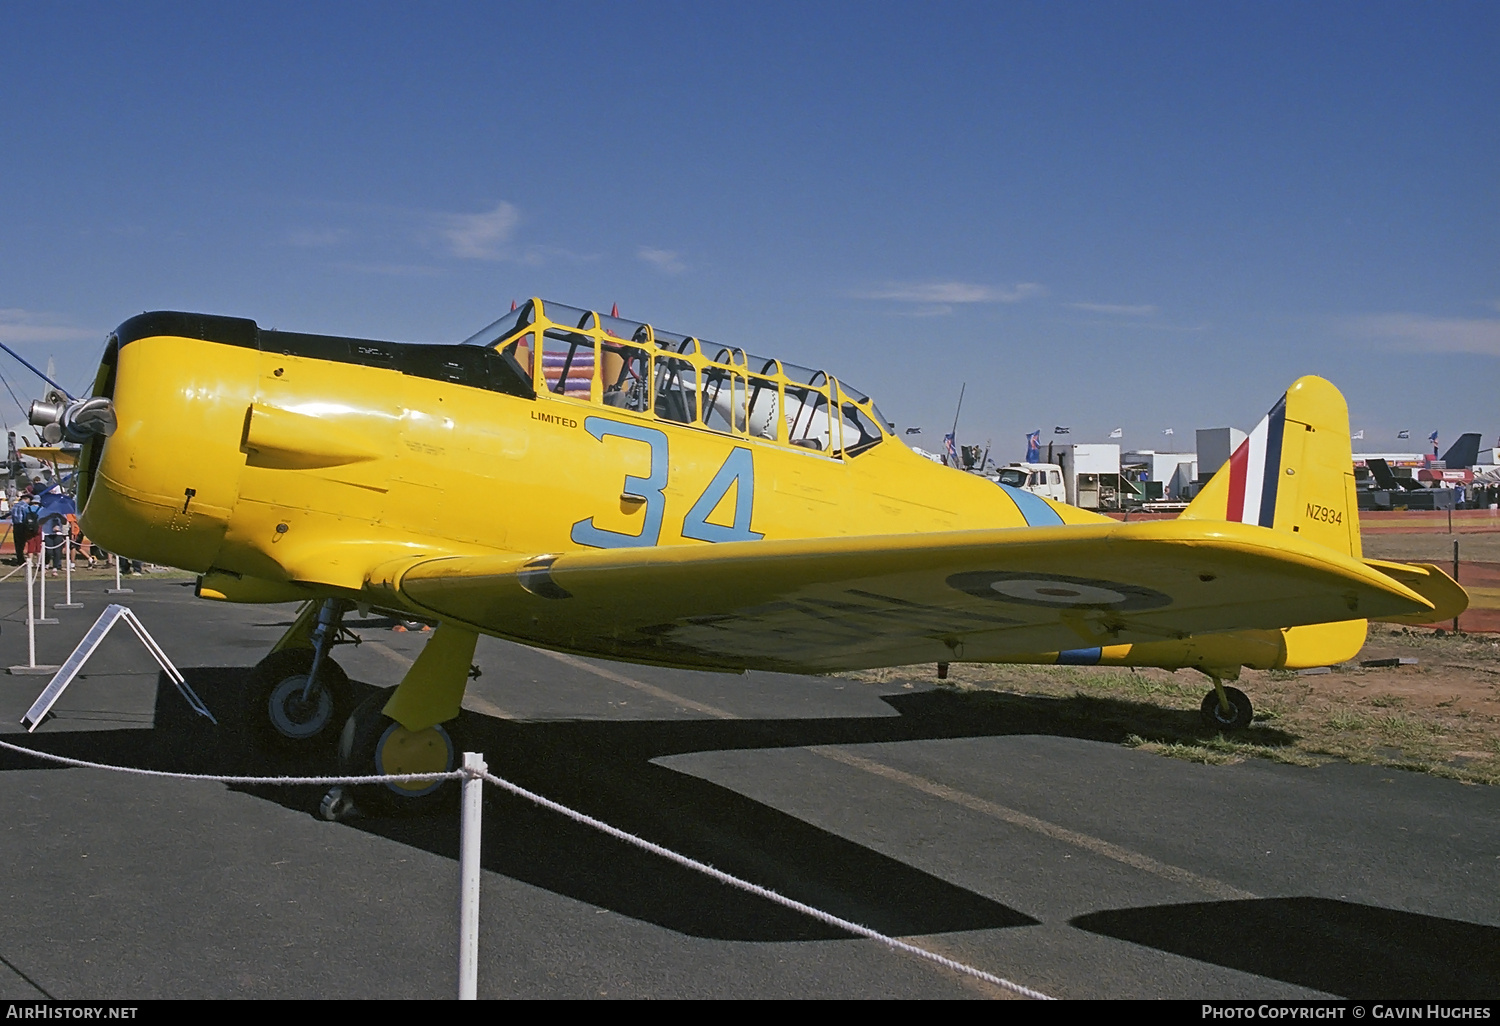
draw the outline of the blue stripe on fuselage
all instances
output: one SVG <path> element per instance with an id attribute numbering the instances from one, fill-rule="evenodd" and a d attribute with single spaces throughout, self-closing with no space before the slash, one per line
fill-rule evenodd
<path id="1" fill-rule="evenodd" d="M 1032 493 L 1003 483 L 998 486 L 1013 500 L 1028 526 L 1056 526 L 1063 525 L 1064 521 L 1058 513 L 1047 501 Z"/>

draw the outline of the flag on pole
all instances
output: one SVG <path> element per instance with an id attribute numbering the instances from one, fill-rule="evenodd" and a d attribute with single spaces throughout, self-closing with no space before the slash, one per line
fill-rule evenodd
<path id="1" fill-rule="evenodd" d="M 1027 443 L 1025 462 L 1033 463 L 1040 461 L 1040 428 L 1027 435 L 1026 445 Z"/>
<path id="2" fill-rule="evenodd" d="M 1110 432 L 1109 437 L 1112 439 L 1122 438 L 1123 434 L 1123 429 L 1117 427 Z"/>
<path id="3" fill-rule="evenodd" d="M 1054 426 L 1054 435 L 1070 434 L 1071 428 L 1067 426 Z"/>
<path id="4" fill-rule="evenodd" d="M 909 427 L 905 429 L 905 435 L 921 434 L 921 427 Z"/>
<path id="5" fill-rule="evenodd" d="M 1174 436 L 1174 429 L 1170 427 L 1164 430 L 1163 433 L 1166 436 Z"/>
<path id="6" fill-rule="evenodd" d="M 955 434 L 949 433 L 944 436 L 944 445 L 947 456 L 952 462 L 948 465 L 954 466 L 958 466 L 958 459 L 955 441 Z"/>
<path id="7" fill-rule="evenodd" d="M 1356 432 L 1351 436 L 1353 440 L 1364 440 L 1364 432 L 1362 428 L 1361 430 Z"/>
<path id="8" fill-rule="evenodd" d="M 1397 437 L 1399 439 L 1410 439 L 1410 430 L 1399 430 Z"/>

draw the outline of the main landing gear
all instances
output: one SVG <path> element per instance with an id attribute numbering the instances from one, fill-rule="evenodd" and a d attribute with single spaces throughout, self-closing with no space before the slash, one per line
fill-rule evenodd
<path id="1" fill-rule="evenodd" d="M 449 731 L 441 724 L 432 724 L 419 730 L 411 731 L 382 711 L 394 695 L 391 688 L 370 696 L 355 709 L 344 724 L 338 748 L 340 774 L 349 776 L 418 774 L 450 772 L 458 766 L 458 752 Z M 442 792 L 453 791 L 448 780 L 385 783 L 334 787 L 325 798 L 319 813 L 331 820 L 346 818 L 356 804 L 361 811 L 380 813 L 399 813 L 425 807 Z"/>
<path id="2" fill-rule="evenodd" d="M 1248 727 L 1253 719 L 1253 709 L 1250 701 L 1243 691 L 1233 687 L 1226 687 L 1219 678 L 1215 677 L 1213 690 L 1206 694 L 1201 705 L 1201 715 L 1208 726 L 1225 731 L 1239 730 Z"/>
<path id="3" fill-rule="evenodd" d="M 287 749 L 337 737 L 339 775 L 355 777 L 453 772 L 459 764 L 458 748 L 448 728 L 458 716 L 468 679 L 479 672 L 471 665 L 478 635 L 454 624 L 439 624 L 397 687 L 374 693 L 356 705 L 349 677 L 328 655 L 334 644 L 358 638 L 343 637 L 342 618 L 352 604 L 341 598 L 307 604 L 272 652 L 254 669 L 253 708 L 257 734 L 273 747 Z M 458 791 L 451 780 L 382 782 L 332 788 L 324 798 L 319 812 L 329 820 L 344 819 L 358 812 L 386 813 L 427 808 L 437 797 Z"/>
<path id="4" fill-rule="evenodd" d="M 279 749 L 295 748 L 320 738 L 331 738 L 352 709 L 352 689 L 346 673 L 329 656 L 329 651 L 339 639 L 342 617 L 348 606 L 343 600 L 329 599 L 319 604 L 308 604 L 274 651 L 259 663 L 253 671 L 251 693 L 255 732 L 262 744 Z"/>
<path id="5" fill-rule="evenodd" d="M 350 776 L 449 773 L 459 766 L 459 751 L 447 725 L 457 718 L 467 681 L 475 672 L 471 664 L 478 635 L 449 624 L 440 624 L 397 688 L 375 693 L 359 704 L 344 724 L 338 747 L 340 774 Z M 344 819 L 357 810 L 383 814 L 423 810 L 458 792 L 452 780 L 371 783 L 331 789 L 319 811 L 327 819 Z"/>

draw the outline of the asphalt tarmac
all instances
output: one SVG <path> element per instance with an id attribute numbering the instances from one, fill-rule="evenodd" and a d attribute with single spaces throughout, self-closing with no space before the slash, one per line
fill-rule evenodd
<path id="1" fill-rule="evenodd" d="M 1082 721 L 1059 700 L 957 695 L 926 680 L 875 686 L 835 678 L 695 673 L 573 659 L 483 638 L 456 737 L 463 748 L 483 752 L 493 772 L 603 820 L 782 893 L 1055 996 L 1069 998 L 1500 997 L 1500 791 L 1410 773 L 1356 766 L 1198 765 L 1124 748 L 1107 717 Z M 321 787 L 230 786 L 50 767 L 0 751 L 0 999 L 449 997 L 456 993 L 458 817 L 450 804 L 420 816 L 327 823 L 316 817 Z M 480 997 L 988 997 L 1004 992 L 752 898 L 490 788 L 485 805 L 479 987 Z M 193 713 L 123 624 L 115 629 L 39 730 L 27 739 L 17 723 L 48 677 L 0 675 L 0 738 L 53 752 L 122 765 L 210 773 L 332 772 L 332 743 L 292 756 L 265 756 L 247 742 L 244 693 L 248 672 L 290 622 L 292 606 L 232 606 L 192 599 L 190 582 L 151 579 L 124 597 L 221 722 L 217 728 Z M 371 617 L 352 620 L 366 643 L 336 652 L 355 681 L 393 685 L 427 637 Z M 60 624 L 38 627 L 38 661 L 60 663 L 111 598 L 96 581 L 74 588 L 85 609 L 56 611 Z M 26 662 L 24 589 L 0 584 L 0 666 Z"/>

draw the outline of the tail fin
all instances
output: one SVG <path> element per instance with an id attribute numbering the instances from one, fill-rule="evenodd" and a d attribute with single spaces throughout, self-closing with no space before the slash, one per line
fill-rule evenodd
<path id="1" fill-rule="evenodd" d="M 1464 433 L 1447 451 L 1442 458 L 1447 469 L 1462 469 L 1472 467 L 1477 463 L 1481 437 L 1480 433 Z"/>
<path id="2" fill-rule="evenodd" d="M 1182 514 L 1183 518 L 1243 522 L 1295 534 L 1301 538 L 1359 559 L 1362 555 L 1347 406 L 1342 394 L 1329 382 L 1313 375 L 1298 379 L 1243 442 Z"/>

